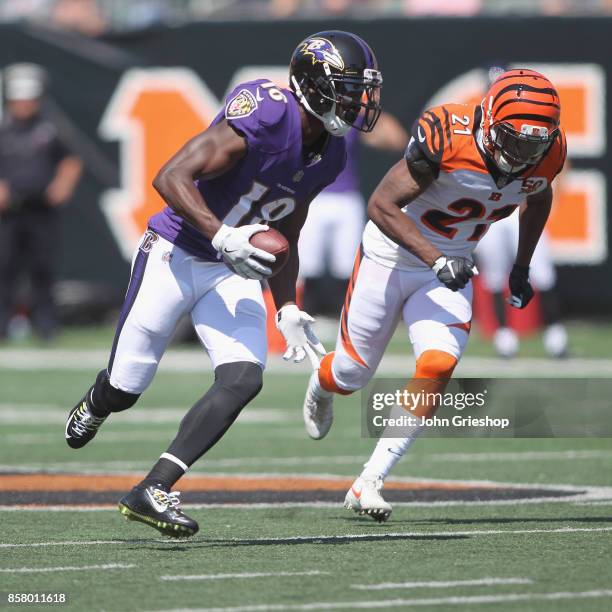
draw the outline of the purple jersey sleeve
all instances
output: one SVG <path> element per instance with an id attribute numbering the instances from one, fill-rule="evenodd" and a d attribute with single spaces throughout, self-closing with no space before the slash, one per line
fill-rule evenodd
<path id="1" fill-rule="evenodd" d="M 255 149 L 268 154 L 282 153 L 291 147 L 297 133 L 296 126 L 296 114 L 290 112 L 287 99 L 291 94 L 287 91 L 274 86 L 271 82 L 264 80 L 256 80 L 239 85 L 227 96 L 224 114 L 229 124 L 239 133 L 244 136 L 250 149 Z"/>

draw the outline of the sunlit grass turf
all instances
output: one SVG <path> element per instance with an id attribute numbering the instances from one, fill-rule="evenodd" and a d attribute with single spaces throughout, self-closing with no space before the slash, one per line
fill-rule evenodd
<path id="1" fill-rule="evenodd" d="M 0 372 L 3 405 L 17 407 L 11 418 L 5 409 L 0 440 L 0 464 L 27 466 L 55 465 L 105 469 L 111 467 L 145 471 L 170 442 L 184 413 L 211 383 L 211 374 L 158 373 L 151 387 L 128 413 L 111 416 L 93 442 L 78 451 L 68 448 L 63 439 L 63 414 L 77 402 L 93 380 L 96 372 L 61 371 L 24 371 Z M 300 405 L 308 378 L 304 375 L 268 373 L 262 393 L 244 410 L 245 422 L 239 420 L 217 446 L 194 467 L 195 471 L 232 473 L 255 472 L 357 474 L 376 442 L 361 436 L 360 398 L 358 394 L 336 399 L 335 423 L 331 433 L 322 441 L 312 441 L 304 433 Z M 612 452 L 612 439 L 444 439 L 428 438 L 419 441 L 393 473 L 400 476 L 600 485 L 612 485 L 612 457 L 605 454 L 575 460 L 570 456 L 539 460 L 520 460 L 521 451 L 603 450 Z M 465 462 L 456 459 L 453 453 L 489 453 L 484 461 Z M 154 422 L 155 408 L 171 409 L 163 422 Z M 494 460 L 490 453 L 515 453 L 511 459 Z M 37 415 L 45 415 L 45 406 L 53 418 L 37 422 Z M 257 414 L 269 417 L 258 422 Z"/>
<path id="2" fill-rule="evenodd" d="M 384 525 L 367 522 L 337 509 L 233 509 L 194 510 L 192 514 L 200 522 L 202 530 L 193 540 L 160 542 L 146 527 L 125 523 L 116 511 L 6 513 L 3 522 L 3 542 L 118 540 L 117 544 L 17 548 L 2 556 L 1 566 L 5 568 L 121 564 L 134 566 L 123 569 L 19 575 L 2 573 L 3 590 L 67 592 L 72 610 L 135 610 L 321 602 L 357 602 L 399 598 L 418 598 L 598 590 L 612 587 L 608 569 L 611 537 L 609 532 L 470 534 L 465 532 L 476 531 L 610 527 L 612 519 L 606 509 L 557 504 L 535 506 L 474 508 L 397 508 L 393 521 Z M 357 591 L 352 585 L 392 582 L 477 579 L 485 577 L 531 579 L 531 584 L 468 587 L 400 589 L 377 591 Z M 608 610 L 610 599 L 592 600 L 463 606 L 458 609 L 499 610 Z M 305 572 L 326 572 L 317 576 L 287 576 L 181 582 L 161 581 L 160 576 L 194 574 Z M 418 531 L 420 537 L 291 541 L 282 538 L 359 534 L 380 536 Z M 444 604 L 430 609 L 449 609 Z"/>
<path id="3" fill-rule="evenodd" d="M 612 554 L 612 531 L 470 535 L 463 531 L 593 529 L 612 527 L 612 505 L 587 506 L 567 502 L 500 506 L 396 507 L 391 522 L 380 526 L 342 510 L 340 493 L 337 508 L 195 509 L 190 512 L 200 523 L 201 531 L 193 541 L 160 541 L 155 531 L 123 521 L 117 510 L 3 512 L 2 543 L 65 541 L 120 540 L 121 544 L 0 548 L 0 568 L 79 567 L 110 564 L 134 566 L 110 570 L 19 574 L 0 573 L 0 590 L 67 592 L 73 610 L 142 610 L 330 602 L 365 602 L 382 600 L 612 589 L 609 561 Z M 3 466 L 97 470 L 126 469 L 144 472 L 173 437 L 182 414 L 210 385 L 210 374 L 160 372 L 149 390 L 130 413 L 142 416 L 139 422 L 129 422 L 126 415 L 113 415 L 94 442 L 78 452 L 66 447 L 61 412 L 74 405 L 97 373 L 65 370 L 52 371 L 0 371 L 0 402 L 4 409 L 0 440 L 0 462 Z M 288 373 L 267 375 L 263 393 L 246 409 L 249 413 L 278 416 L 270 421 L 238 422 L 213 451 L 195 467 L 201 473 L 321 473 L 355 476 L 375 443 L 360 436 L 360 396 L 337 399 L 335 427 L 326 439 L 316 443 L 306 438 L 301 420 L 301 403 L 307 377 Z M 520 440 L 424 439 L 416 444 L 394 475 L 424 478 L 612 486 L 612 443 L 605 439 Z M 359 591 L 352 586 L 365 583 L 475 579 L 489 577 L 531 579 L 531 584 Z M 466 605 L 451 609 L 470 610 L 609 610 L 611 598 Z M 180 582 L 160 581 L 162 575 L 192 574 L 306 572 L 317 570 L 325 574 Z M 257 541 L 266 538 L 405 533 L 425 534 L 419 537 L 361 540 Z M 146 416 L 162 406 L 171 410 L 165 422 L 148 422 Z M 41 422 L 26 417 L 32 410 L 53 416 Z M 599 452 L 577 458 L 566 451 Z M 447 604 L 426 608 L 448 611 Z M 8 408 L 18 410 L 8 419 Z"/>

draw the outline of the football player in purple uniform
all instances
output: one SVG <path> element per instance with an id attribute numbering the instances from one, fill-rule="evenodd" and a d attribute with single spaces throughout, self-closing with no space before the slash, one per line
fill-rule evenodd
<path id="1" fill-rule="evenodd" d="M 177 480 L 223 436 L 242 410 L 260 391 L 266 358 L 266 314 L 260 281 L 269 277 L 274 256 L 249 244 L 249 237 L 274 225 L 287 238 L 291 249 L 288 263 L 269 282 L 278 311 L 277 323 L 288 344 L 285 358 L 300 362 L 308 355 L 315 362 L 324 349 L 310 328 L 313 319 L 296 305 L 296 280 L 299 267 L 297 241 L 311 200 L 343 170 L 346 158 L 345 136 L 354 123 L 359 130 L 372 131 L 380 113 L 381 74 L 373 52 L 361 38 L 347 32 L 325 31 L 306 38 L 294 51 L 290 66 L 290 89 L 282 89 L 263 79 L 240 84 L 228 95 L 225 106 L 208 129 L 187 142 L 160 170 L 153 184 L 168 206 L 152 218 L 133 260 L 131 277 L 108 364 L 79 403 L 70 411 L 65 430 L 67 443 L 74 449 L 88 444 L 109 414 L 130 408 L 149 385 L 180 317 L 189 313 L 196 332 L 212 360 L 215 382 L 186 414 L 173 441 L 141 483 L 119 501 L 119 509 L 127 518 L 148 524 L 166 535 L 181 537 L 195 535 L 199 525 L 180 510 L 178 492 L 170 492 Z"/>

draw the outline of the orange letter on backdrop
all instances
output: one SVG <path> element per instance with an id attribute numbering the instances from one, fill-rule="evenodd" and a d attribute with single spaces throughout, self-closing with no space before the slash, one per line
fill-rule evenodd
<path id="1" fill-rule="evenodd" d="M 100 123 L 100 133 L 106 140 L 117 140 L 120 144 L 120 188 L 105 192 L 101 204 L 111 229 L 123 255 L 129 260 L 150 216 L 162 209 L 163 202 L 151 185 L 151 181 L 161 166 L 189 139 L 205 129 L 211 122 L 219 108 L 219 102 L 202 81 L 190 70 L 183 68 L 158 69 L 136 69 L 126 72 L 120 81 Z"/>

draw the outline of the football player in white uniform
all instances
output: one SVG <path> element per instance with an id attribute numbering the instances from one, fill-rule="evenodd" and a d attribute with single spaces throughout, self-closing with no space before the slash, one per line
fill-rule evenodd
<path id="1" fill-rule="evenodd" d="M 476 271 L 470 255 L 490 224 L 507 216 L 524 202 L 520 220 L 520 235 L 516 258 L 509 279 L 512 306 L 523 309 L 534 295 L 529 282 L 529 264 L 550 212 L 552 197 L 551 183 L 562 168 L 566 155 L 565 137 L 560 126 L 560 104 L 556 89 L 546 77 L 531 70 L 519 69 L 502 73 L 490 88 L 480 105 L 445 104 L 425 111 L 413 126 L 412 137 L 403 159 L 393 166 L 377 187 L 368 204 L 369 219 L 348 287 L 335 351 L 326 355 L 311 377 L 304 402 L 304 418 L 308 434 L 316 440 L 327 435 L 333 419 L 332 394 L 348 394 L 364 387 L 373 375 L 401 317 L 407 328 L 416 358 L 416 371 L 407 388 L 413 391 L 442 392 L 467 344 L 472 315 L 472 287 L 470 280 Z M 385 478 L 420 432 L 417 426 L 400 438 L 382 437 L 346 497 L 345 506 L 382 522 L 391 515 L 391 507 L 380 494 Z M 437 406 L 421 403 L 411 414 L 431 417 Z"/>
<path id="2" fill-rule="evenodd" d="M 518 353 L 520 341 L 517 332 L 508 325 L 503 292 L 506 284 L 506 276 L 512 267 L 519 234 L 519 211 L 498 223 L 494 224 L 479 243 L 475 253 L 484 287 L 492 294 L 496 322 L 498 326 L 493 337 L 493 343 L 498 356 L 506 358 L 512 358 Z M 561 313 L 559 297 L 556 288 L 556 273 L 545 231 L 542 236 L 534 252 L 530 267 L 530 279 L 533 286 L 539 293 L 541 318 L 544 326 L 543 341 L 544 350 L 550 357 L 561 358 L 567 356 L 568 346 L 567 330 L 561 321 Z"/>

